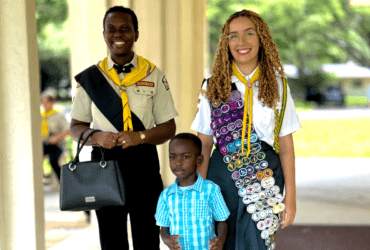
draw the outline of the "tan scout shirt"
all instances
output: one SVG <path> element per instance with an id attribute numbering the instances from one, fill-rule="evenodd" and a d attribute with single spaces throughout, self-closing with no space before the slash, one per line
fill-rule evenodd
<path id="1" fill-rule="evenodd" d="M 128 97 L 131 112 L 135 113 L 142 122 L 146 129 L 150 129 L 156 125 L 163 123 L 172 119 L 178 115 L 175 109 L 174 104 L 167 80 L 161 71 L 156 67 L 151 74 L 138 83 L 126 88 L 126 92 Z M 92 101 L 89 96 L 83 88 L 84 87 L 78 87 L 74 97 L 71 117 L 76 120 L 88 123 L 93 123 L 93 128 L 107 132 L 118 132 L 114 126 L 109 122 Z M 118 86 L 103 73 L 104 76 L 108 82 L 113 88 L 117 94 L 121 97 L 121 94 Z M 135 53 L 131 63 L 138 69 L 137 56 Z M 108 69 L 112 68 L 114 63 L 109 55 L 108 58 Z M 125 74 L 123 73 L 118 75 L 122 81 Z"/>
<path id="2" fill-rule="evenodd" d="M 51 135 L 54 135 L 60 132 L 62 132 L 68 130 L 69 130 L 69 123 L 63 114 L 59 112 L 57 112 L 52 115 L 46 118 L 49 131 L 50 136 Z M 56 144 L 60 147 L 65 147 L 65 140 L 63 140 L 65 139 L 61 140 Z M 43 138 L 43 140 L 44 140 L 48 138 Z"/>

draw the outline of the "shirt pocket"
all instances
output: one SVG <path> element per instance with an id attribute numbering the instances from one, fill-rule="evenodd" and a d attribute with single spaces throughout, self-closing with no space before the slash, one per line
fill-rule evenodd
<path id="1" fill-rule="evenodd" d="M 197 200 L 192 202 L 192 207 L 191 212 L 192 210 L 192 216 L 198 219 L 206 219 L 210 217 L 211 215 L 211 210 L 207 201 L 208 200 L 204 200 L 200 199 L 202 200 Z"/>
<path id="2" fill-rule="evenodd" d="M 150 86 L 139 86 L 135 85 L 133 90 L 134 94 L 134 98 L 133 103 L 136 107 L 151 109 L 152 109 L 153 103 L 153 97 L 155 96 L 156 92 L 155 88 Z"/>

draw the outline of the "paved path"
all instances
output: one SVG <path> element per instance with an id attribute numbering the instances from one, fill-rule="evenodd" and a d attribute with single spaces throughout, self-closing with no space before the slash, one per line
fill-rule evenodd
<path id="1" fill-rule="evenodd" d="M 294 225 L 319 225 L 323 226 L 338 225 L 344 226 L 357 225 L 370 226 L 370 158 L 350 159 L 352 158 L 297 158 L 296 163 L 297 203 L 297 213 Z M 46 239 L 64 239 L 59 243 L 52 246 L 48 250 L 66 250 L 64 249 L 95 250 L 99 249 L 98 229 L 96 221 L 94 218 L 92 225 L 81 229 L 56 228 L 46 232 Z M 47 222 L 84 221 L 84 214 L 81 212 L 68 213 L 59 211 L 59 199 L 57 189 L 52 191 L 46 191 L 45 196 L 45 218 Z M 166 249 L 163 244 L 161 249 Z"/>
<path id="2" fill-rule="evenodd" d="M 370 225 L 370 158 L 296 158 L 297 210 L 295 224 L 300 225 L 314 224 L 317 225 Z"/>
<path id="3" fill-rule="evenodd" d="M 296 158 L 297 209 L 297 213 L 294 225 L 300 225 L 307 226 L 312 225 L 329 226 L 334 225 L 343 226 L 360 225 L 370 227 L 370 158 Z M 45 219 L 48 225 L 54 225 L 53 229 L 47 230 L 46 237 L 48 244 L 48 250 L 63 250 L 67 249 L 92 250 L 100 250 L 96 218 L 94 218 L 91 225 L 86 227 L 83 223 L 85 218 L 83 212 L 71 213 L 59 211 L 59 205 L 58 186 L 53 189 L 45 191 Z M 329 119 L 370 117 L 370 109 L 318 109 L 298 113 L 300 119 Z M 85 147 L 80 160 L 88 160 L 88 156 L 91 149 Z M 168 249 L 162 244 L 160 249 Z M 54 226 L 59 223 L 62 227 Z M 72 226 L 67 223 L 71 222 Z"/>
<path id="4" fill-rule="evenodd" d="M 345 109 L 314 109 L 314 110 L 298 112 L 299 119 L 303 120 L 312 119 L 329 119 L 350 118 L 370 118 L 370 108 L 347 108 Z"/>

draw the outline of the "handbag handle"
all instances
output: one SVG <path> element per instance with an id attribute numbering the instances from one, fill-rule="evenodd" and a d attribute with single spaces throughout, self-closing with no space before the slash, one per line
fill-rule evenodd
<path id="1" fill-rule="evenodd" d="M 69 165 L 69 169 L 73 172 L 76 168 L 76 166 L 79 161 L 79 154 L 82 149 L 86 143 L 89 138 L 96 132 L 100 132 L 100 130 L 92 130 L 83 141 L 81 145 L 81 142 L 83 135 L 89 128 L 87 128 L 81 132 L 78 142 L 78 145 L 76 155 Z M 105 149 L 100 146 L 98 147 L 100 148 L 102 157 L 100 163 L 100 165 L 103 169 L 106 165 L 106 162 L 104 157 L 105 151 Z"/>
<path id="2" fill-rule="evenodd" d="M 83 130 L 80 135 L 78 140 L 77 147 L 76 155 L 72 162 L 75 164 L 78 162 L 79 162 L 79 154 L 89 137 L 96 132 L 96 130 L 92 130 L 85 139 L 82 144 L 82 146 L 81 147 L 81 142 L 83 135 L 86 131 L 90 129 L 91 128 L 87 128 Z"/>

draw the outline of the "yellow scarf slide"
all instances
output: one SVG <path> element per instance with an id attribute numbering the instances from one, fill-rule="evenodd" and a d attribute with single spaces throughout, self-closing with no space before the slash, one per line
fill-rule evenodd
<path id="1" fill-rule="evenodd" d="M 240 81 L 246 85 L 244 111 L 243 123 L 242 134 L 242 152 L 244 152 L 244 143 L 246 127 L 247 117 L 249 117 L 248 128 L 248 142 L 247 157 L 250 153 L 250 136 L 252 120 L 253 110 L 253 94 L 252 85 L 259 77 L 259 67 L 253 75 L 249 83 L 245 79 L 241 74 L 236 67 L 234 61 L 232 68 L 233 69 L 233 73 Z M 287 97 L 287 79 L 283 76 L 283 86 L 282 109 L 280 113 L 278 109 L 274 109 L 275 118 L 274 141 L 273 147 L 276 153 L 279 153 L 280 150 L 278 141 L 281 128 L 286 107 Z"/>
<path id="2" fill-rule="evenodd" d="M 142 57 L 138 55 L 138 65 L 139 69 L 133 67 L 130 73 L 127 73 L 121 82 L 120 79 L 114 67 L 108 70 L 108 62 L 107 64 L 108 59 L 107 57 L 100 62 L 99 66 L 108 77 L 113 80 L 114 83 L 120 86 L 121 95 L 123 110 L 123 125 L 124 131 L 133 131 L 133 127 L 131 115 L 131 111 L 129 106 L 128 99 L 126 91 L 126 87 L 131 86 L 143 79 L 147 76 L 154 70 L 155 66 L 154 64 Z"/>
<path id="3" fill-rule="evenodd" d="M 49 130 L 47 122 L 47 118 L 56 113 L 57 111 L 54 109 L 52 109 L 46 112 L 45 111 L 41 113 L 42 118 L 41 127 L 41 134 L 44 138 L 45 137 L 49 136 Z"/>
<path id="4" fill-rule="evenodd" d="M 250 152 L 250 143 L 251 129 L 253 113 L 253 92 L 252 85 L 259 77 L 259 68 L 257 68 L 257 69 L 253 75 L 249 83 L 248 83 L 238 70 L 236 66 L 234 61 L 232 67 L 233 72 L 232 72 L 242 83 L 246 85 L 245 95 L 244 102 L 244 114 L 243 118 L 242 139 L 242 143 L 241 152 L 244 152 L 244 144 L 246 129 L 247 117 L 249 118 L 248 121 L 248 146 L 246 156 L 249 156 Z"/>

